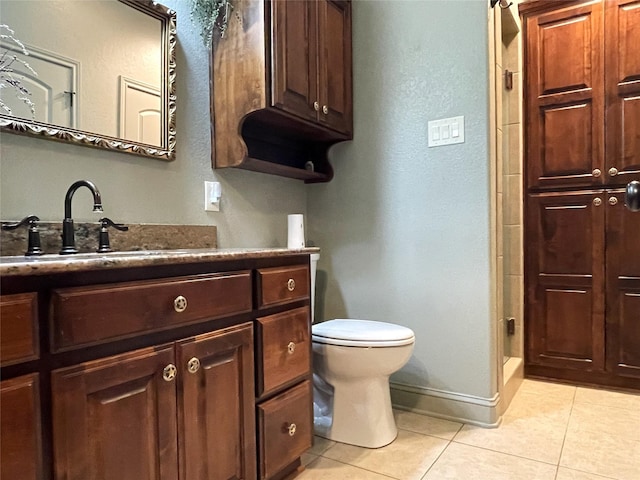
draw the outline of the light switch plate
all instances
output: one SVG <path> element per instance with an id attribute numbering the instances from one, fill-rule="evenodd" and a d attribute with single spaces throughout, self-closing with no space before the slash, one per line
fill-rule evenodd
<path id="1" fill-rule="evenodd" d="M 219 182 L 214 182 L 204 181 L 204 211 L 220 211 L 221 186 Z"/>
<path id="2" fill-rule="evenodd" d="M 428 123 L 428 147 L 434 147 L 453 144 L 464 143 L 464 116 L 457 116 L 448 118 L 430 121 Z"/>

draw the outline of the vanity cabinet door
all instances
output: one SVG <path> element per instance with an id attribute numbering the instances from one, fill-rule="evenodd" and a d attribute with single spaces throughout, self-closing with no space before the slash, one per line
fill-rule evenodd
<path id="1" fill-rule="evenodd" d="M 176 374 L 174 345 L 152 347 L 81 364 L 52 372 L 54 470 L 56 479 L 73 480 L 174 480 L 178 478 L 176 407 Z"/>
<path id="2" fill-rule="evenodd" d="M 181 390 L 178 396 L 181 480 L 215 480 L 242 479 L 253 480 L 256 476 L 256 456 L 254 402 L 253 338 L 251 323 L 198 336 L 178 343 L 179 375 Z"/>
<path id="3" fill-rule="evenodd" d="M 0 382 L 0 436 L 2 443 L 0 462 L 0 479 L 39 480 L 43 478 L 41 439 L 41 432 L 39 382 L 38 374 L 35 373 Z"/>

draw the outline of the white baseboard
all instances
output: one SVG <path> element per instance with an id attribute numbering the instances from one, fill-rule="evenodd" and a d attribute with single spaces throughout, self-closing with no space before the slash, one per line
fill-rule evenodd
<path id="1" fill-rule="evenodd" d="M 462 423 L 466 423 L 487 428 L 496 428 L 500 423 L 499 407 L 500 399 L 499 392 L 490 398 L 440 390 L 431 388 L 414 386 L 391 382 L 391 397 L 394 408 L 432 416 Z"/>

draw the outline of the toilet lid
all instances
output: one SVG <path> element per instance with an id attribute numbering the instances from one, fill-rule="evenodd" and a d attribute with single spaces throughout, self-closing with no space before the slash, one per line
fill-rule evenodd
<path id="1" fill-rule="evenodd" d="M 312 341 L 320 343 L 343 346 L 374 347 L 383 347 L 409 345 L 415 342 L 414 332 L 406 327 L 394 324 L 376 321 L 349 319 L 336 319 L 312 325 Z"/>

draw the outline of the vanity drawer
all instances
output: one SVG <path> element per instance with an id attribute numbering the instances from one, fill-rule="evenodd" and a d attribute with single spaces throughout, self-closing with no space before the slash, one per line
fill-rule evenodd
<path id="1" fill-rule="evenodd" d="M 258 292 L 259 296 L 258 303 L 259 307 L 262 308 L 309 298 L 310 285 L 309 268 L 307 264 L 302 266 L 284 267 L 266 268 L 258 270 Z"/>
<path id="2" fill-rule="evenodd" d="M 37 311 L 37 293 L 26 293 L 25 294 L 5 295 L 0 296 L 0 367 L 39 358 L 38 318 Z"/>
<path id="3" fill-rule="evenodd" d="M 271 477 L 293 462 L 312 446 L 313 424 L 312 389 L 310 380 L 306 380 L 300 384 L 273 398 L 259 405 L 258 410 L 260 457 L 260 478 L 263 480 Z"/>
<path id="4" fill-rule="evenodd" d="M 53 343 L 53 351 L 63 351 L 90 344 L 103 343 L 114 339 L 162 330 L 173 327 L 252 311 L 250 270 L 155 280 L 122 283 L 107 285 L 53 290 L 51 300 Z"/>
<path id="5" fill-rule="evenodd" d="M 264 317 L 258 318 L 256 323 L 257 339 L 258 377 L 257 393 L 259 397 L 308 374 L 311 370 L 310 339 L 310 311 L 307 306 Z"/>

